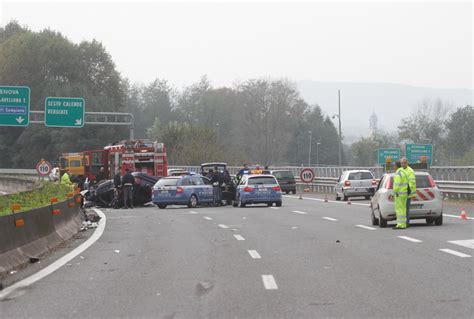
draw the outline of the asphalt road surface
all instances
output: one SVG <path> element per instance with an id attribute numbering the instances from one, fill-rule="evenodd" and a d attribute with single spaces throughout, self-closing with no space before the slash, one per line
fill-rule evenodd
<path id="1" fill-rule="evenodd" d="M 0 302 L 0 317 L 89 318 L 143 317 L 150 318 L 316 318 L 327 317 L 364 318 L 401 317 L 424 318 L 473 318 L 474 221 L 445 216 L 444 226 L 428 226 L 422 221 L 413 221 L 413 226 L 405 230 L 381 229 L 370 224 L 369 209 L 365 201 L 348 204 L 284 196 L 283 207 L 252 206 L 244 208 L 222 207 L 205 207 L 194 209 L 175 207 L 160 210 L 155 207 L 138 208 L 131 210 L 104 210 L 107 220 L 105 231 L 99 240 L 74 260 L 38 282 Z"/>

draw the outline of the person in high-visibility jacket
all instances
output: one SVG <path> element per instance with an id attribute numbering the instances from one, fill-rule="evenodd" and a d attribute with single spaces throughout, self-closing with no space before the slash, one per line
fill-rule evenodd
<path id="1" fill-rule="evenodd" d="M 408 181 L 408 196 L 406 206 L 406 215 L 407 223 L 406 221 L 407 226 L 409 226 L 410 218 L 410 209 L 411 199 L 415 197 L 416 195 L 416 178 L 414 170 L 408 165 L 408 160 L 404 156 L 401 160 L 401 163 L 402 167 L 406 174 Z"/>
<path id="2" fill-rule="evenodd" d="M 72 186 L 73 184 L 70 179 L 69 174 L 69 169 L 66 169 L 65 173 L 62 175 L 60 183 L 61 184 L 69 186 Z"/>
<path id="3" fill-rule="evenodd" d="M 394 168 L 396 169 L 396 173 L 394 175 L 394 179 L 393 190 L 395 198 L 395 207 L 397 222 L 396 226 L 392 229 L 406 229 L 406 204 L 408 196 L 408 181 L 407 176 L 401 165 L 401 161 L 396 161 L 394 164 Z"/>

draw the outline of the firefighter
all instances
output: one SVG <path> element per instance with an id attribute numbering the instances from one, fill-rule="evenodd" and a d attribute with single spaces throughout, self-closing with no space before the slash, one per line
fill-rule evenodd
<path id="1" fill-rule="evenodd" d="M 408 179 L 406 174 L 401 165 L 401 161 L 397 161 L 394 163 L 394 167 L 396 170 L 394 177 L 394 181 L 393 190 L 395 197 L 395 207 L 397 222 L 396 226 L 392 229 L 405 229 L 407 220 L 406 217 L 406 212 L 408 193 Z"/>
<path id="2" fill-rule="evenodd" d="M 74 185 L 73 184 L 70 179 L 70 174 L 69 169 L 66 169 L 64 174 L 62 175 L 60 184 L 70 186 Z"/>
<path id="3" fill-rule="evenodd" d="M 409 226 L 410 216 L 409 212 L 410 210 L 411 199 L 415 197 L 416 195 L 416 179 L 414 170 L 408 165 L 408 161 L 406 157 L 401 158 L 401 164 L 403 169 L 406 174 L 408 181 L 408 192 L 407 190 L 408 196 L 406 206 L 406 221 L 407 227 Z"/>

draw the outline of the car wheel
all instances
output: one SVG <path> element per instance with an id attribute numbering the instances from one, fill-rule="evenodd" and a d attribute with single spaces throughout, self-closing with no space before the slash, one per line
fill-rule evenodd
<path id="1" fill-rule="evenodd" d="M 443 215 L 441 214 L 440 216 L 434 219 L 434 221 L 435 225 L 440 226 L 443 224 Z"/>
<path id="2" fill-rule="evenodd" d="M 379 226 L 382 228 L 386 228 L 387 226 L 387 220 L 382 217 L 380 210 L 380 208 L 378 209 L 379 211 Z"/>
<path id="3" fill-rule="evenodd" d="M 367 200 L 370 200 L 371 196 L 369 195 L 367 196 L 365 196 L 366 201 Z"/>
<path id="4" fill-rule="evenodd" d="M 273 203 L 267 203 L 268 208 L 269 207 L 273 206 Z"/>
<path id="5" fill-rule="evenodd" d="M 289 191 L 285 191 L 285 194 L 288 195 L 289 193 Z"/>
<path id="6" fill-rule="evenodd" d="M 296 190 L 293 190 L 292 193 L 293 194 L 295 195 L 296 194 Z"/>
<path id="7" fill-rule="evenodd" d="M 231 205 L 233 204 L 233 201 L 229 199 L 227 199 L 226 202 L 226 204 L 230 206 Z"/>
<path id="8" fill-rule="evenodd" d="M 243 202 L 242 201 L 240 197 L 240 195 L 238 201 L 238 206 L 242 208 L 245 207 L 246 204 Z"/>
<path id="9" fill-rule="evenodd" d="M 158 208 L 163 209 L 165 209 L 167 206 L 168 205 L 162 204 L 157 204 Z"/>
<path id="10" fill-rule="evenodd" d="M 371 208 L 371 217 L 372 225 L 375 226 L 379 225 L 379 219 L 375 217 L 375 214 L 373 208 Z"/>
<path id="11" fill-rule="evenodd" d="M 198 201 L 196 195 L 191 195 L 188 205 L 188 208 L 196 208 L 198 203 Z"/>
<path id="12" fill-rule="evenodd" d="M 238 207 L 238 202 L 237 201 L 233 201 L 232 206 L 234 207 Z"/>
<path id="13" fill-rule="evenodd" d="M 282 205 L 282 203 L 283 202 L 280 201 L 276 202 L 276 206 L 279 207 L 283 206 Z"/>
<path id="14" fill-rule="evenodd" d="M 426 218 L 426 222 L 428 225 L 432 225 L 434 222 L 433 218 L 429 217 Z"/>
<path id="15" fill-rule="evenodd" d="M 343 195 L 343 201 L 348 201 L 348 196 L 345 195 L 345 193 L 341 194 Z"/>

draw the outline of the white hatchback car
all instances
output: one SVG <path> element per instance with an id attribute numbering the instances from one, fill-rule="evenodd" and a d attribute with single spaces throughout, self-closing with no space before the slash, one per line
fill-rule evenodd
<path id="1" fill-rule="evenodd" d="M 442 225 L 443 221 L 443 202 L 440 192 L 433 179 L 427 172 L 415 172 L 417 190 L 416 195 L 411 201 L 410 208 L 410 220 L 417 219 L 425 219 L 428 224 Z M 394 173 L 388 173 L 383 176 L 380 181 L 371 202 L 371 216 L 372 224 L 382 227 L 387 227 L 387 221 L 396 220 L 395 205 L 393 191 L 393 179 Z"/>

